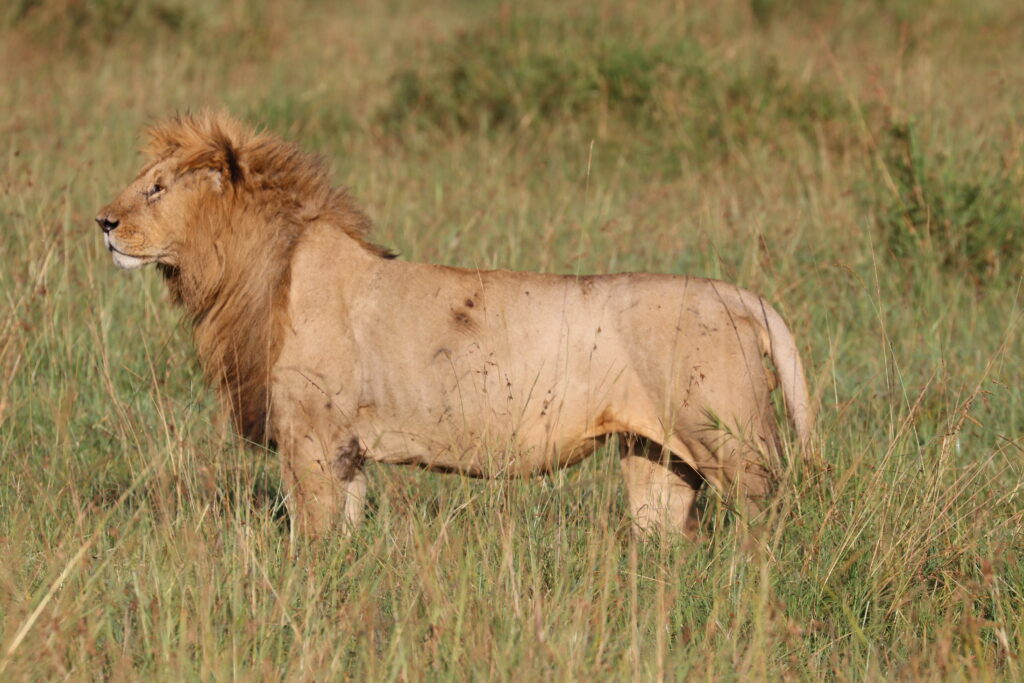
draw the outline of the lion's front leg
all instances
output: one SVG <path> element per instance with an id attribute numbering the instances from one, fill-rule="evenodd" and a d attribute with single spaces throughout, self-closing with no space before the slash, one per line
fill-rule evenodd
<path id="1" fill-rule="evenodd" d="M 313 437 L 305 436 L 281 448 L 282 476 L 293 533 L 314 537 L 321 537 L 335 529 L 347 534 L 358 525 L 362 518 L 366 492 L 366 479 L 363 469 L 363 453 L 357 437 L 352 437 L 340 443 L 319 444 Z"/>

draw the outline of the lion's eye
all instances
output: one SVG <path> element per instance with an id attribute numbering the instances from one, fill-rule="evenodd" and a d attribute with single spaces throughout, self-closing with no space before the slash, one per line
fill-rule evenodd
<path id="1" fill-rule="evenodd" d="M 147 199 L 152 199 L 161 193 L 165 188 L 160 183 L 156 183 L 143 193 Z"/>

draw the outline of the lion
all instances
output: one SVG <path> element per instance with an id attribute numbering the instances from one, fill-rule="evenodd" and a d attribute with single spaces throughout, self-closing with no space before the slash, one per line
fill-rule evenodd
<path id="1" fill-rule="evenodd" d="M 405 464 L 487 478 L 539 475 L 580 462 L 615 434 L 634 527 L 642 532 L 664 530 L 694 537 L 699 533 L 697 495 L 705 482 L 742 509 L 761 509 L 775 487 L 784 451 L 770 394 L 778 385 L 800 446 L 807 445 L 814 417 L 796 341 L 779 313 L 760 296 L 725 282 L 694 277 L 643 273 L 578 276 L 458 268 L 403 261 L 368 239 L 370 221 L 344 190 L 331 186 L 321 162 L 269 133 L 254 131 L 225 113 L 203 112 L 177 117 L 148 128 L 147 163 L 134 181 L 95 218 L 115 265 L 127 270 L 155 263 L 175 301 L 191 320 L 200 364 L 243 437 L 277 450 L 292 531 L 314 537 L 350 530 L 361 521 L 366 495 L 365 461 Z"/>

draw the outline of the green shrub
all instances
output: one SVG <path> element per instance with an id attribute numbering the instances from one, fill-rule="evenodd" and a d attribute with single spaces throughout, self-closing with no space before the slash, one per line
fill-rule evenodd
<path id="1" fill-rule="evenodd" d="M 671 36 L 661 32 L 652 37 L 620 28 L 624 22 L 588 15 L 545 18 L 530 16 L 489 24 L 461 33 L 448 42 L 430 45 L 414 66 L 397 71 L 391 79 L 391 94 L 377 117 L 386 130 L 396 135 L 404 126 L 453 132 L 527 129 L 539 121 L 568 121 L 595 129 L 596 136 L 612 142 L 628 139 L 633 150 L 646 147 L 699 162 L 720 158 L 756 139 L 773 145 L 789 132 L 811 135 L 819 128 L 849 130 L 850 108 L 840 96 L 815 86 L 795 83 L 772 59 L 759 56 L 718 63 L 684 29 Z"/>
<path id="2" fill-rule="evenodd" d="M 876 218 L 886 246 L 897 259 L 934 258 L 944 270 L 963 273 L 979 283 L 1003 276 L 1018 277 L 1024 272 L 1024 222 L 1020 189 L 1021 167 L 992 164 L 1000 155 L 991 153 L 946 155 L 930 152 L 922 143 L 916 126 L 913 122 L 891 126 L 883 139 L 883 159 L 891 182 L 890 191 L 876 208 Z"/>
<path id="3" fill-rule="evenodd" d="M 513 20 L 506 26 L 486 25 L 459 35 L 453 41 L 432 46 L 424 67 L 409 68 L 394 74 L 392 97 L 381 118 L 392 124 L 412 119 L 419 124 L 461 130 L 522 125 L 532 119 L 595 114 L 604 109 L 632 120 L 656 117 L 658 92 L 669 80 L 684 81 L 701 77 L 700 70 L 693 68 L 703 55 L 691 40 L 643 45 L 615 36 L 597 37 L 594 22 L 585 27 L 566 20 L 554 26 L 535 17 Z"/>

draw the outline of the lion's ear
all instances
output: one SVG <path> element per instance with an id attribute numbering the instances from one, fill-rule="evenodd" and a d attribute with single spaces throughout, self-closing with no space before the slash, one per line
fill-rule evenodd
<path id="1" fill-rule="evenodd" d="M 214 142 L 213 162 L 215 167 L 220 173 L 223 180 L 232 185 L 237 185 L 243 182 L 246 174 L 239 147 L 235 142 L 223 133 Z"/>

